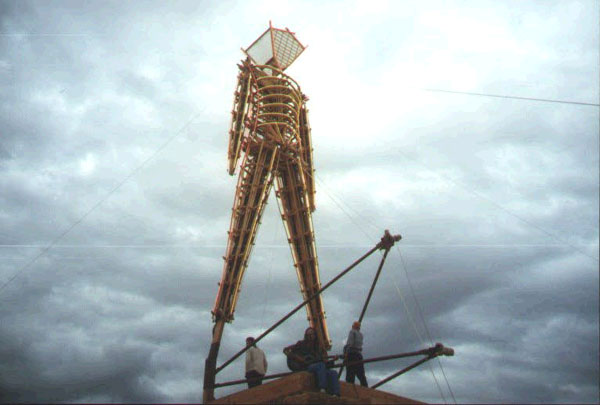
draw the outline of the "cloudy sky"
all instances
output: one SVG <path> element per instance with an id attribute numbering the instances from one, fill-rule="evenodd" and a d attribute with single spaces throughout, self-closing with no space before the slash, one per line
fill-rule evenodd
<path id="1" fill-rule="evenodd" d="M 246 47 L 266 29 L 270 19 L 276 27 L 289 27 L 308 48 L 288 70 L 308 95 L 317 181 L 315 227 L 322 281 L 328 281 L 377 242 L 385 229 L 404 236 L 390 254 L 363 324 L 366 357 L 417 350 L 439 341 L 454 348 L 457 355 L 428 363 L 381 387 L 396 394 L 430 402 L 598 402 L 599 84 L 599 3 L 595 1 L 211 2 L 0 1 L 0 402 L 200 402 L 203 366 L 210 342 L 211 310 L 220 276 L 236 181 L 226 173 L 229 120 L 241 47 Z M 219 363 L 241 348 L 247 335 L 260 333 L 300 301 L 300 293 L 274 195 L 270 198 L 242 289 L 235 321 L 225 328 Z M 381 255 L 377 253 L 323 295 L 334 351 L 339 353 L 352 321 L 358 316 Z M 272 372 L 286 372 L 282 348 L 299 339 L 307 323 L 302 311 L 262 341 Z M 367 366 L 370 384 L 409 364 L 405 360 Z M 478 93 L 585 103 L 575 104 L 445 93 L 428 89 Z M 218 375 L 217 382 L 243 377 L 243 361 L 239 360 Z M 217 390 L 219 397 L 242 387 Z"/>

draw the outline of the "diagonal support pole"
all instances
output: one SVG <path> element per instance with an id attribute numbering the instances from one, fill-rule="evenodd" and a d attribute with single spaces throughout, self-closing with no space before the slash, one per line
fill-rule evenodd
<path id="1" fill-rule="evenodd" d="M 359 317 L 358 322 L 362 322 L 367 309 L 375 287 L 377 283 L 382 269 L 389 251 L 395 242 L 401 240 L 401 235 L 392 236 L 387 229 L 385 231 L 384 238 L 387 238 L 388 242 L 384 248 L 384 253 L 373 281 L 366 299 Z M 340 378 L 342 373 L 344 369 L 344 364 L 342 364 L 338 373 L 338 379 Z"/>
<path id="2" fill-rule="evenodd" d="M 274 324 L 254 340 L 256 344 L 263 338 L 284 322 L 299 310 L 304 307 L 304 305 L 317 296 L 351 270 L 362 261 L 378 249 L 375 247 L 368 252 L 355 262 L 348 268 L 341 273 L 319 290 L 307 299 L 305 300 L 286 315 Z M 249 347 L 245 347 L 238 352 L 231 358 L 216 369 L 215 374 L 219 372 L 245 352 Z"/>
<path id="3" fill-rule="evenodd" d="M 455 351 L 451 348 L 445 347 L 439 343 L 435 346 L 427 349 L 416 351 L 378 357 L 370 358 L 359 361 L 355 361 L 348 363 L 348 365 L 363 364 L 390 360 L 402 358 L 411 357 L 422 355 L 427 356 L 432 358 L 441 355 L 452 356 Z M 214 384 L 214 388 L 222 387 L 240 384 L 247 383 L 249 379 L 240 379 L 222 383 Z M 263 381 L 282 377 L 294 374 L 294 370 L 289 372 L 280 373 L 264 376 Z M 332 365 L 328 365 L 327 368 L 337 368 L 342 364 L 334 364 Z M 418 364 L 411 367 L 412 368 L 416 367 Z"/>
<path id="4" fill-rule="evenodd" d="M 454 356 L 454 349 L 448 347 L 444 347 L 441 343 L 437 343 L 434 347 L 425 350 L 420 354 L 426 354 L 426 357 L 414 363 L 395 373 L 375 384 L 370 388 L 374 389 L 411 370 L 412 369 L 432 359 L 441 355 L 448 356 Z"/>
<path id="5" fill-rule="evenodd" d="M 402 374 L 403 374 L 412 369 L 426 362 L 436 356 L 428 356 L 414 363 L 399 371 L 370 387 L 370 388 L 375 389 L 380 386 L 386 383 Z"/>
<path id="6" fill-rule="evenodd" d="M 385 250 L 374 279 L 363 307 L 361 313 L 359 317 L 358 322 L 362 322 L 363 319 L 369 304 L 375 287 L 377 283 L 384 263 L 389 252 L 389 248 L 386 248 Z"/>
<path id="7" fill-rule="evenodd" d="M 350 271 L 377 250 L 382 249 L 388 249 L 394 244 L 396 240 L 399 240 L 399 236 L 392 236 L 387 229 L 380 242 L 374 247 L 358 259 L 310 297 L 295 307 L 295 308 L 255 339 L 255 343 L 258 343 L 259 341 L 284 322 L 299 310 L 308 302 L 316 297 Z M 215 373 L 216 374 L 248 350 L 249 347 L 245 347 L 227 361 L 220 366 L 216 368 Z"/>
<path id="8" fill-rule="evenodd" d="M 384 236 L 382 239 L 384 253 L 373 281 L 366 299 L 364 304 L 358 321 L 362 322 L 367 309 L 375 287 L 377 283 L 384 264 L 387 256 L 391 248 L 397 241 L 401 240 L 401 235 L 391 235 L 388 230 L 385 230 Z"/>

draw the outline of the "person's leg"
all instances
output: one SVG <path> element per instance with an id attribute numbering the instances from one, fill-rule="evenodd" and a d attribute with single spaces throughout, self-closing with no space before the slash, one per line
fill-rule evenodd
<path id="1" fill-rule="evenodd" d="M 346 369 L 346 379 L 345 377 L 346 382 L 353 384 L 354 384 L 355 378 L 355 373 L 354 366 L 348 366 Z"/>
<path id="2" fill-rule="evenodd" d="M 360 386 L 368 387 L 368 385 L 365 374 L 364 365 L 365 364 L 360 364 L 356 366 L 355 372 L 360 382 Z M 356 360 L 361 361 L 363 360 L 363 357 L 361 353 L 358 353 L 357 356 Z"/>
<path id="3" fill-rule="evenodd" d="M 363 364 L 361 364 L 358 369 L 357 375 L 360 382 L 360 385 L 364 387 L 368 387 L 367 379 L 366 378 Z"/>
<path id="4" fill-rule="evenodd" d="M 325 370 L 326 370 L 325 365 L 322 361 L 317 363 L 313 363 L 308 366 L 307 370 L 314 374 L 317 381 L 318 388 L 323 389 L 327 389 L 327 382 Z"/>
<path id="5" fill-rule="evenodd" d="M 353 384 L 354 384 L 355 380 L 356 370 L 356 366 L 351 365 L 346 367 L 346 382 Z M 351 363 L 351 362 L 355 361 L 355 356 L 353 353 L 349 353 L 347 357 L 347 363 Z"/>
<path id="6" fill-rule="evenodd" d="M 246 379 L 248 379 L 248 388 L 252 388 L 260 384 L 258 377 L 261 375 L 256 372 L 254 370 L 247 373 L 246 374 Z"/>
<path id="7" fill-rule="evenodd" d="M 327 369 L 326 371 L 328 384 L 327 391 L 330 395 L 335 395 L 339 397 L 340 395 L 340 386 L 337 373 L 335 370 Z"/>

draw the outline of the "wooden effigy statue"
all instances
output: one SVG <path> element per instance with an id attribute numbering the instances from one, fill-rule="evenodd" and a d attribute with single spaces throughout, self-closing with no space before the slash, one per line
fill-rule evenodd
<path id="1" fill-rule="evenodd" d="M 211 348 L 205 367 L 205 402 L 212 399 L 212 390 L 206 390 L 214 384 L 214 374 L 207 376 L 207 371 L 214 370 L 224 324 L 232 321 L 244 273 L 246 269 L 263 212 L 273 183 L 303 297 L 306 300 L 320 289 L 319 271 L 311 213 L 315 210 L 314 194 L 315 190 L 310 128 L 308 120 L 307 99 L 296 82 L 283 72 L 306 49 L 288 29 L 277 29 L 270 26 L 245 52 L 247 58 L 241 62 L 233 106 L 228 153 L 230 175 L 234 175 L 238 160 L 242 157 L 233 207 L 223 270 L 218 292 L 212 312 L 214 323 Z M 309 325 L 315 329 L 320 347 L 325 351 L 331 347 L 321 297 L 319 296 L 306 304 Z"/>

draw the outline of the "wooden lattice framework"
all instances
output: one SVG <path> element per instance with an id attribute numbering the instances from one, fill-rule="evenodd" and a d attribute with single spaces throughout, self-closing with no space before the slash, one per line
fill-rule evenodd
<path id="1" fill-rule="evenodd" d="M 308 99 L 294 80 L 283 72 L 305 48 L 289 30 L 276 29 L 271 26 L 251 46 L 244 50 L 248 57 L 239 64 L 238 82 L 234 96 L 228 154 L 230 175 L 234 174 L 238 161 L 242 157 L 234 200 L 222 275 L 212 313 L 215 324 L 210 352 L 205 365 L 205 401 L 213 398 L 211 388 L 214 384 L 214 371 L 224 324 L 232 321 L 241 285 L 264 209 L 273 184 L 292 255 L 303 298 L 306 299 L 319 291 L 321 285 L 312 219 L 312 213 L 315 209 L 315 192 L 311 134 L 306 103 Z M 331 347 L 322 301 L 320 295 L 306 303 L 306 309 L 309 323 L 316 331 L 319 344 L 324 352 Z"/>

